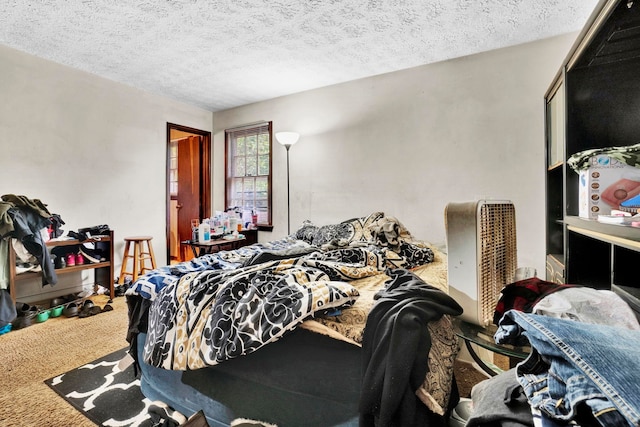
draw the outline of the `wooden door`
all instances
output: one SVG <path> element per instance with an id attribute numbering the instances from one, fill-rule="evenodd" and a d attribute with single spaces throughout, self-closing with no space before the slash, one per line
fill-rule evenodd
<path id="1" fill-rule="evenodd" d="M 210 165 L 211 151 L 211 133 L 173 124 L 167 124 L 168 165 L 167 178 L 167 257 L 169 262 L 187 261 L 193 257 L 188 245 L 180 245 L 181 241 L 190 240 L 192 236 L 191 222 L 194 218 L 199 220 L 210 215 L 211 203 Z"/>
<path id="2" fill-rule="evenodd" d="M 193 219 L 201 220 L 201 205 L 200 201 L 201 189 L 201 137 L 196 135 L 187 137 L 178 141 L 178 181 L 177 204 L 177 217 L 178 241 L 190 240 L 192 236 L 191 221 Z M 184 255 L 179 257 L 184 261 Z"/>

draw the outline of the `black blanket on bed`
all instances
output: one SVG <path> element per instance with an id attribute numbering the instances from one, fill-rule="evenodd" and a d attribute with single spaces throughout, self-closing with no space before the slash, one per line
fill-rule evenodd
<path id="1" fill-rule="evenodd" d="M 431 346 L 431 339 L 427 325 L 428 321 L 438 320 L 443 314 L 460 315 L 463 311 L 459 304 L 444 292 L 426 283 L 417 276 L 406 270 L 399 269 L 386 272 L 392 278 L 387 288 L 376 295 L 377 302 L 368 316 L 363 339 L 363 377 L 360 404 L 360 426 L 423 426 L 446 425 L 445 418 L 431 412 L 420 401 L 415 393 L 422 383 L 428 370 L 428 356 Z M 455 403 L 458 399 L 449 399 L 450 405 Z"/>

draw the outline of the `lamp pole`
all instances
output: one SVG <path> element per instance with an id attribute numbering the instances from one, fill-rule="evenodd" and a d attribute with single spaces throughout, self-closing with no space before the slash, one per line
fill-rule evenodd
<path id="1" fill-rule="evenodd" d="M 290 228 L 290 182 L 289 159 L 289 151 L 292 145 L 294 145 L 298 140 L 300 135 L 295 132 L 279 132 L 275 135 L 278 142 L 285 147 L 286 151 L 287 159 L 287 220 L 287 235 L 289 235 L 291 231 Z"/>
<path id="2" fill-rule="evenodd" d="M 288 228 L 287 226 L 288 233 L 286 234 L 290 235 L 290 185 L 289 162 L 289 150 L 291 146 L 291 144 L 285 144 L 286 151 L 287 165 L 287 218 L 287 222 Z"/>

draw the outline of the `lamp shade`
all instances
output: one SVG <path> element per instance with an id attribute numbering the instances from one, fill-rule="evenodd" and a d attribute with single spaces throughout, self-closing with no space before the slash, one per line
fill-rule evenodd
<path id="1" fill-rule="evenodd" d="M 275 134 L 277 141 L 281 144 L 285 146 L 290 146 L 294 144 L 298 141 L 300 135 L 298 133 L 294 132 L 279 132 Z"/>

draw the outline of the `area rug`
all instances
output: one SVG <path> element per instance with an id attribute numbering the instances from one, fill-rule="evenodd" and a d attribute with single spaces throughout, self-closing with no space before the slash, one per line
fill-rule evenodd
<path id="1" fill-rule="evenodd" d="M 122 371 L 117 364 L 126 356 L 126 347 L 97 360 L 45 381 L 45 383 L 70 404 L 98 425 L 102 426 L 123 427 L 148 427 L 153 425 L 148 413 L 148 407 L 152 402 L 143 396 L 140 389 L 140 381 L 135 377 L 133 365 L 126 366 Z"/>
<path id="2" fill-rule="evenodd" d="M 111 427 L 152 427 L 153 423 L 148 413 L 148 409 L 152 402 L 143 395 L 140 389 L 140 381 L 135 377 L 133 365 L 129 365 L 121 370 L 118 363 L 125 357 L 127 348 L 123 348 L 99 359 L 44 381 L 46 385 L 56 392 L 67 402 L 97 425 Z M 468 397 L 472 385 L 486 378 L 470 365 L 456 360 L 456 377 L 461 396 Z"/>

